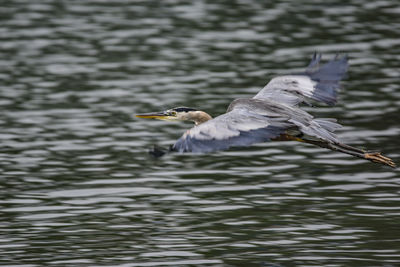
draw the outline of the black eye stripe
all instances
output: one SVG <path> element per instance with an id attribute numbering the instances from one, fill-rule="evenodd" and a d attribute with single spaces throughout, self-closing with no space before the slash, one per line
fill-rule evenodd
<path id="1" fill-rule="evenodd" d="M 185 107 L 176 107 L 178 108 L 174 108 L 173 111 L 179 112 L 183 112 L 196 111 L 197 109 Z"/>

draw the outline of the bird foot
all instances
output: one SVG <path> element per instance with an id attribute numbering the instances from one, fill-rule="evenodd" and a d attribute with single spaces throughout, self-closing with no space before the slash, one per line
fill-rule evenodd
<path id="1" fill-rule="evenodd" d="M 395 168 L 396 166 L 396 164 L 389 158 L 382 155 L 381 154 L 380 152 L 372 152 L 368 153 L 364 153 L 364 158 L 374 162 L 379 163 L 390 166 L 390 167 Z"/>

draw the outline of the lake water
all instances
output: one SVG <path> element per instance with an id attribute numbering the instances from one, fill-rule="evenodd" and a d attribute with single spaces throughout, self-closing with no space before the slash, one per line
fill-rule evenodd
<path id="1" fill-rule="evenodd" d="M 264 4 L 260 1 L 101 1 L 44 1 L 16 0 L 2 2 L 0 13 L 0 265 L 7 266 L 383 266 L 400 266 L 400 171 L 320 148 L 293 142 L 275 142 L 204 155 L 169 155 L 155 160 L 147 151 L 155 144 L 166 147 L 174 143 L 191 124 L 138 119 L 133 114 L 184 106 L 199 108 L 215 116 L 224 112 L 232 99 L 253 96 L 275 75 L 297 72 L 307 65 L 314 51 L 320 51 L 327 60 L 337 52 L 349 54 L 350 68 L 336 107 L 307 108 L 314 116 L 338 118 L 345 127 L 338 133 L 341 140 L 354 146 L 382 151 L 399 163 L 400 131 L 400 8 L 396 0 L 372 1 L 276 1 Z"/>

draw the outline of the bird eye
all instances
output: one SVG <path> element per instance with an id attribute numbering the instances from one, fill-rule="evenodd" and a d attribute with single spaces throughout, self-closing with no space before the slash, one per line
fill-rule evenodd
<path id="1" fill-rule="evenodd" d="M 177 115 L 177 112 L 173 111 L 172 112 L 171 110 L 170 115 L 175 116 Z"/>

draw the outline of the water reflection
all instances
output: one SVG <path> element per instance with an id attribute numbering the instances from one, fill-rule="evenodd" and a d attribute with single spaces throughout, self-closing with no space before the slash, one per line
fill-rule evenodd
<path id="1" fill-rule="evenodd" d="M 132 114 L 184 105 L 203 109 L 214 115 L 224 112 L 231 99 L 254 95 L 273 75 L 298 72 L 316 49 L 328 57 L 337 52 L 349 53 L 352 65 L 337 106 L 309 110 L 320 117 L 336 117 L 346 126 L 340 134 L 341 139 L 353 145 L 379 150 L 398 161 L 399 131 L 399 30 L 397 1 L 354 1 L 331 4 L 304 1 L 264 3 L 257 1 L 212 3 L 205 1 L 113 1 L 65 2 L 20 0 L 4 4 L 0 11 L 0 128 L 0 185 L 2 192 L 0 207 L 2 235 L 0 241 L 1 263 L 10 266 L 70 265 L 107 266 L 334 266 L 396 266 L 399 262 L 399 175 L 397 171 L 307 145 L 287 143 L 272 143 L 207 155 L 169 155 L 161 160 L 150 158 L 146 151 L 155 144 L 169 146 L 191 125 L 135 120 Z"/>

